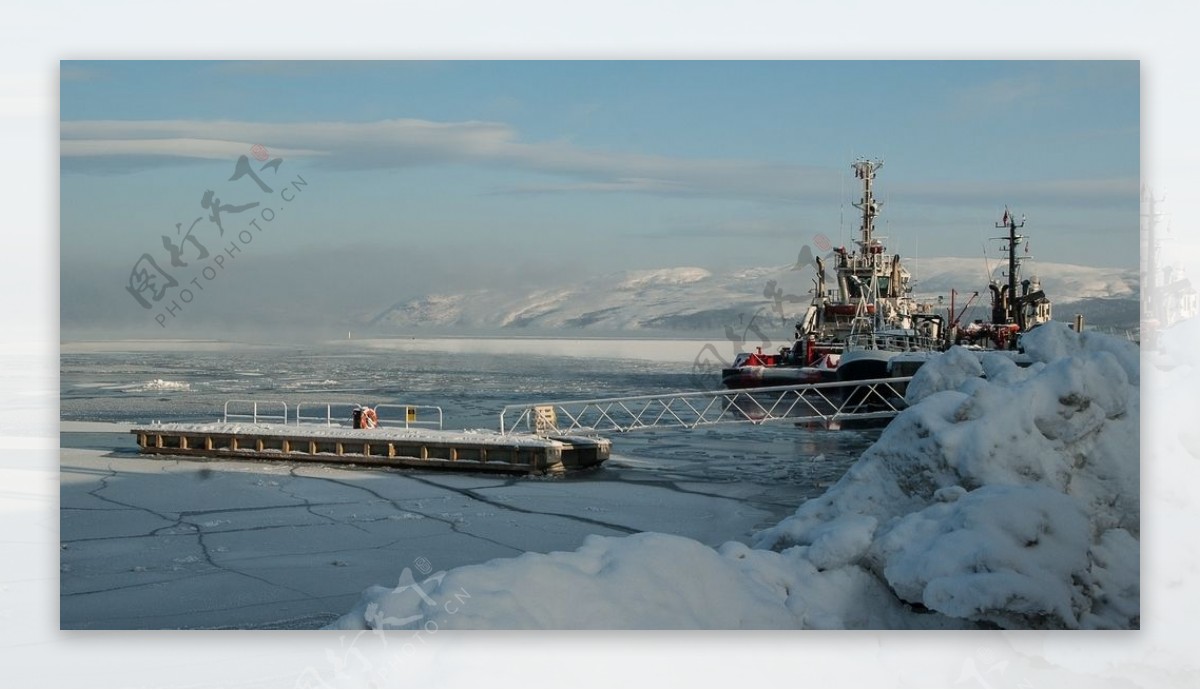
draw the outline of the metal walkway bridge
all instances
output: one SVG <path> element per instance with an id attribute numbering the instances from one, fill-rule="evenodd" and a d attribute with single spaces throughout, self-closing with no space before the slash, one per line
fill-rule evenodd
<path id="1" fill-rule="evenodd" d="M 500 413 L 500 433 L 529 432 L 540 435 L 618 433 L 657 428 L 692 428 L 727 423 L 762 423 L 783 421 L 821 425 L 827 428 L 838 428 L 843 422 L 891 418 L 906 407 L 903 393 L 911 377 L 903 377 L 843 382 L 835 382 L 720 391 L 690 392 L 516 405 L 506 406 Z"/>

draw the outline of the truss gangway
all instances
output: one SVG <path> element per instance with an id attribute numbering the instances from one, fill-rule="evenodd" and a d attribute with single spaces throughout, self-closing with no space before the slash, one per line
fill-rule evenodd
<path id="1" fill-rule="evenodd" d="M 773 422 L 809 423 L 837 429 L 843 422 L 892 418 L 905 408 L 904 393 L 911 376 L 843 382 L 833 382 L 732 390 L 701 391 L 528 404 L 508 405 L 500 413 L 500 433 L 530 432 L 538 435 L 619 433 L 658 428 L 694 428 L 719 424 L 740 423 L 759 424 Z"/>

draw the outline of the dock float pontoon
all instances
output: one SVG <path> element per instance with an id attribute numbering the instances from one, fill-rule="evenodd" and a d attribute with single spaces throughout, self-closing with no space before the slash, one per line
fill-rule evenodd
<path id="1" fill-rule="evenodd" d="M 213 423 L 165 423 L 131 428 L 142 453 L 231 459 L 236 458 L 445 469 L 463 471 L 492 471 L 531 474 L 556 474 L 598 465 L 610 457 L 611 441 L 597 437 L 564 435 L 546 436 L 498 433 L 490 430 L 458 430 L 388 428 L 356 429 L 340 426 L 217 422 Z"/>

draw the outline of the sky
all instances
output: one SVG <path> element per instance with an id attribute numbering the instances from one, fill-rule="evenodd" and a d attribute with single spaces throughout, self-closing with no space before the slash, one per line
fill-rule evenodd
<path id="1" fill-rule="evenodd" d="M 480 288 L 514 291 L 629 269 L 694 266 L 716 271 L 783 264 L 822 234 L 846 244 L 856 229 L 851 161 L 864 156 L 883 160 L 876 192 L 885 201 L 881 233 L 903 255 L 979 257 L 988 248 L 1005 205 L 1026 216 L 1032 256 L 1049 262 L 1133 268 L 1138 262 L 1140 69 L 1137 61 L 862 61 L 557 61 L 341 62 L 63 61 L 60 67 L 60 239 L 63 336 L 105 330 L 127 335 L 153 335 L 276 322 L 344 325 L 349 304 L 367 312 L 415 296 Z"/>

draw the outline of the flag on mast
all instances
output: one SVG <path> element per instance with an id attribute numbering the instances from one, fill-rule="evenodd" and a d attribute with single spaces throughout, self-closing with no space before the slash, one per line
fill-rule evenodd
<path id="1" fill-rule="evenodd" d="M 1010 218 L 1010 214 L 1008 209 L 1006 206 L 1003 216 L 1002 220 L 1002 224 L 1006 226 L 1009 224 Z"/>

